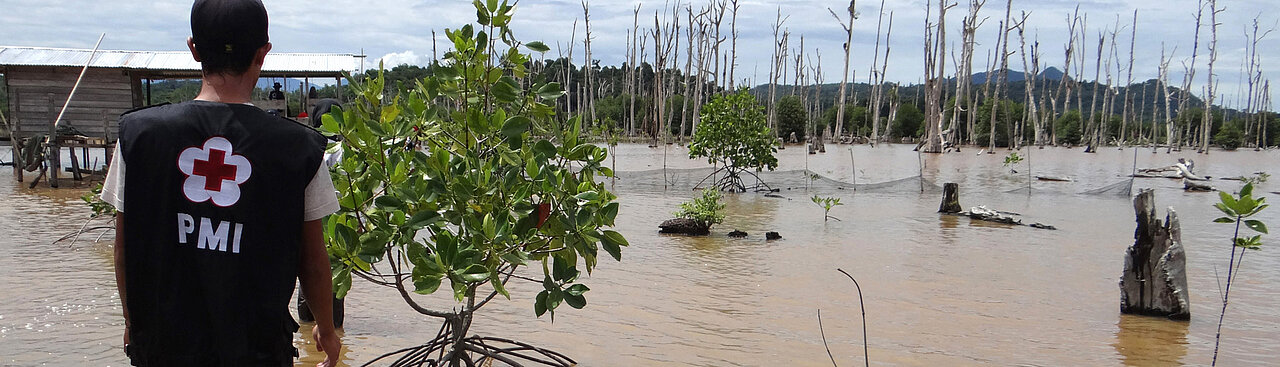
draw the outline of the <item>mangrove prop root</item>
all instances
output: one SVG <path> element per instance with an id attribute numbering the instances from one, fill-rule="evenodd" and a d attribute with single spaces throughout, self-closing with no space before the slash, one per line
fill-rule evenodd
<path id="1" fill-rule="evenodd" d="M 496 361 L 511 366 L 522 367 L 527 365 L 536 366 L 569 367 L 577 365 L 575 361 L 560 353 L 509 339 L 490 337 L 473 336 L 454 341 L 453 331 L 447 321 L 435 338 L 423 345 L 401 349 L 378 357 L 362 366 L 370 366 L 381 360 L 397 357 L 389 366 L 394 367 L 425 366 L 431 367 L 456 366 L 489 366 Z"/>

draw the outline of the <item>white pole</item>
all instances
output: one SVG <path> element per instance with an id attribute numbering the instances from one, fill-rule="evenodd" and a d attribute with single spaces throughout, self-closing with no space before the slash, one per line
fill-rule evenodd
<path id="1" fill-rule="evenodd" d="M 54 122 L 52 130 L 48 139 L 52 139 L 56 133 L 57 125 L 61 122 L 63 117 L 83 78 L 91 64 L 102 41 L 105 37 L 105 33 L 102 33 L 99 39 L 95 45 L 89 57 L 81 71 L 67 99 Z"/>

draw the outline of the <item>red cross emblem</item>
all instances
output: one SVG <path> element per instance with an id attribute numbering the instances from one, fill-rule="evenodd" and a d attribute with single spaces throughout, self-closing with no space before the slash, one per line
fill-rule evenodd
<path id="1" fill-rule="evenodd" d="M 240 197 L 240 184 L 248 180 L 252 172 L 252 164 L 243 156 L 234 154 L 234 150 L 230 142 L 222 137 L 217 136 L 207 139 L 202 147 L 190 147 L 182 151 L 178 160 L 178 169 L 187 176 L 183 184 L 184 195 L 193 202 L 212 201 L 215 205 L 223 207 L 234 205 Z"/>
<path id="2" fill-rule="evenodd" d="M 214 149 L 209 150 L 209 159 L 205 160 L 195 159 L 193 166 L 193 174 L 205 177 L 205 189 L 212 191 L 220 191 L 222 180 L 235 180 L 237 168 L 233 165 L 225 164 L 226 151 Z"/>

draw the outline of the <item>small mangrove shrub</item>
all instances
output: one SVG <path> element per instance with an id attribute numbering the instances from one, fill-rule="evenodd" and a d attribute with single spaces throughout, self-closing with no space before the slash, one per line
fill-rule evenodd
<path id="1" fill-rule="evenodd" d="M 831 219 L 841 220 L 840 219 L 829 215 L 830 210 L 837 206 L 843 205 L 840 200 L 840 198 L 832 197 L 822 197 L 815 194 L 811 199 L 812 202 L 824 209 L 824 221 Z"/>
<path id="2" fill-rule="evenodd" d="M 773 171 L 779 162 L 774 155 L 777 149 L 773 132 L 769 129 L 763 109 L 745 87 L 734 93 L 717 95 L 701 109 L 700 120 L 689 147 L 689 155 L 691 159 L 706 158 L 707 162 L 722 167 L 708 177 L 724 172 L 713 186 L 726 191 L 746 191 L 750 188 L 760 188 L 759 186 L 747 187 L 740 176 L 744 173 L 754 175 L 749 170 L 759 172 L 765 169 Z"/>
<path id="3" fill-rule="evenodd" d="M 1222 300 L 1222 309 L 1218 326 L 1212 364 L 1216 366 L 1216 359 L 1218 352 L 1221 333 L 1221 329 L 1228 303 L 1231 286 L 1238 275 L 1240 265 L 1247 250 L 1258 250 L 1262 247 L 1261 235 L 1245 236 L 1240 236 L 1240 228 L 1241 224 L 1253 231 L 1263 234 L 1267 234 L 1268 230 L 1263 222 L 1253 219 L 1247 219 L 1259 213 L 1268 206 L 1265 202 L 1265 198 L 1260 197 L 1256 199 L 1252 197 L 1253 183 L 1247 183 L 1240 191 L 1238 196 L 1234 196 L 1225 192 L 1220 192 L 1220 202 L 1213 205 L 1227 216 L 1215 219 L 1214 223 L 1222 223 L 1235 224 L 1232 241 L 1231 253 L 1226 284 Z M 1240 254 L 1237 258 L 1237 249 Z"/>
<path id="4" fill-rule="evenodd" d="M 101 199 L 101 193 L 103 188 L 103 184 L 98 184 L 89 192 L 79 198 L 87 204 L 92 212 L 91 218 L 97 218 L 104 215 L 109 216 L 114 216 L 116 213 L 116 208 Z"/>
<path id="5" fill-rule="evenodd" d="M 1011 152 L 1005 157 L 1003 163 L 1003 167 L 1010 168 L 1011 172 L 1017 173 L 1015 169 L 1014 171 L 1011 166 L 1017 165 L 1025 159 L 1016 152 Z"/>
<path id="6" fill-rule="evenodd" d="M 673 214 L 678 217 L 693 220 L 703 227 L 708 228 L 716 224 L 722 223 L 724 218 L 722 211 L 726 206 L 720 202 L 721 196 L 720 191 L 712 188 L 707 188 L 702 191 L 700 196 L 690 201 L 680 204 L 680 209 Z"/>

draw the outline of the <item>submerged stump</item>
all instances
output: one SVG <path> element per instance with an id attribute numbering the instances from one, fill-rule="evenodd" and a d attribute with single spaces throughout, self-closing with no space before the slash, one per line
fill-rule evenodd
<path id="1" fill-rule="evenodd" d="M 943 189 L 943 198 L 938 212 L 951 214 L 960 213 L 962 209 L 959 203 L 958 194 L 958 183 L 945 183 Z"/>
<path id="2" fill-rule="evenodd" d="M 1191 311 L 1186 276 L 1186 256 L 1181 242 L 1180 223 L 1175 211 L 1171 207 L 1163 224 L 1157 217 L 1154 208 L 1154 195 L 1151 189 L 1141 191 L 1134 200 L 1137 224 L 1134 244 L 1126 250 L 1123 273 L 1119 284 L 1121 291 L 1121 313 L 1168 317 L 1177 320 L 1189 320 Z"/>
<path id="3" fill-rule="evenodd" d="M 701 223 L 692 219 L 684 218 L 674 218 L 663 222 L 659 225 L 660 233 L 694 235 L 705 235 L 709 234 L 709 226 Z"/>

